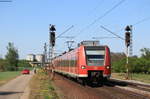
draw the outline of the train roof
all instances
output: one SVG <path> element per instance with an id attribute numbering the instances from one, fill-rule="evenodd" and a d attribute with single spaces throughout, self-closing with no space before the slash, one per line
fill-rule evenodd
<path id="1" fill-rule="evenodd" d="M 100 42 L 99 41 L 91 40 L 85 40 L 87 41 L 83 41 L 78 44 L 78 47 L 82 45 L 85 46 L 100 46 Z"/>
<path id="2" fill-rule="evenodd" d="M 82 46 L 89 47 L 87 48 L 92 49 L 94 47 L 100 47 L 98 48 L 103 47 L 107 45 L 100 45 L 100 42 L 96 40 L 86 40 L 81 42 L 80 42 L 77 47 L 73 49 L 69 49 L 69 51 L 65 51 L 61 54 L 53 58 L 54 59 L 61 56 L 65 55 L 65 54 L 75 50 L 76 49 L 77 49 Z"/>
<path id="3" fill-rule="evenodd" d="M 89 49 L 93 49 L 93 47 L 95 47 L 99 49 L 104 49 L 104 47 L 108 46 L 106 45 L 93 46 L 89 46 L 81 45 L 73 49 L 66 51 L 65 51 L 61 54 L 57 56 L 56 56 L 52 59 L 55 59 L 64 55 L 68 53 L 77 49 L 82 46 Z"/>

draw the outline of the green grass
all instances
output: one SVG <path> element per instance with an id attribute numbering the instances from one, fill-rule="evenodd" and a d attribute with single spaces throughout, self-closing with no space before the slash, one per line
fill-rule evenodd
<path id="1" fill-rule="evenodd" d="M 8 71 L 6 72 L 0 72 L 0 86 L 6 83 L 19 75 L 20 75 L 20 71 Z"/>
<path id="2" fill-rule="evenodd" d="M 135 74 L 132 74 L 131 78 L 132 76 L 132 80 L 141 81 L 141 82 L 150 83 L 150 74 L 139 74 L 133 73 Z M 121 79 L 125 79 L 125 74 L 123 73 L 112 73 L 112 77 L 115 78 Z"/>
<path id="3" fill-rule="evenodd" d="M 55 89 L 53 85 L 52 86 L 52 82 L 53 81 L 49 80 L 49 76 L 42 70 L 40 68 L 36 74 L 35 74 L 30 82 L 30 87 L 31 91 L 30 94 L 29 99 L 59 99 L 55 91 Z"/>
<path id="4" fill-rule="evenodd" d="M 150 83 L 150 74 L 133 74 L 132 77 L 133 75 L 133 80 L 137 80 L 143 82 Z"/>

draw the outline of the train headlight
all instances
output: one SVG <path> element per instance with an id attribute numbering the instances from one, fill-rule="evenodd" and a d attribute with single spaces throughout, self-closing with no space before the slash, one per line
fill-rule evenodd
<path id="1" fill-rule="evenodd" d="M 106 66 L 106 69 L 110 69 L 110 66 Z"/>
<path id="2" fill-rule="evenodd" d="M 86 66 L 82 65 L 81 67 L 82 69 L 86 69 Z"/>

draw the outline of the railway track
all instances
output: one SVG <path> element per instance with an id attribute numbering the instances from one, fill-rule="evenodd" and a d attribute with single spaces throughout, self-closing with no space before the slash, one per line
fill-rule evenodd
<path id="1" fill-rule="evenodd" d="M 123 81 L 114 79 L 110 79 L 109 81 L 110 83 L 115 85 L 126 86 L 134 88 L 145 91 L 150 92 L 150 85 L 146 84 L 136 83 L 135 82 Z"/>
<path id="2" fill-rule="evenodd" d="M 63 76 L 56 74 L 54 80 L 54 84 L 59 92 L 63 95 L 60 96 L 63 96 L 63 99 L 150 99 L 150 98 L 149 94 L 141 93 L 142 92 L 137 92 L 137 90 L 141 90 L 139 91 L 150 93 L 149 90 L 149 89 L 144 88 L 140 89 L 139 86 L 140 85 L 129 84 L 125 82 L 121 82 L 113 80 L 107 81 L 109 82 L 104 82 L 102 86 L 84 86 L 78 83 L 73 80 L 71 80 Z"/>

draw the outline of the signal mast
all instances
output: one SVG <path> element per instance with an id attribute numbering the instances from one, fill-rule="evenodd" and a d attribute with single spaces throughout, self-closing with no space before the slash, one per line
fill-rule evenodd
<path id="1" fill-rule="evenodd" d="M 51 25 L 50 23 L 49 30 L 50 38 L 49 36 L 50 40 L 49 42 L 50 44 L 49 55 L 50 63 L 49 68 L 51 71 L 51 75 L 50 79 L 54 80 L 52 79 L 54 79 L 54 74 L 55 76 L 54 72 L 55 66 L 52 62 L 52 60 L 54 57 L 54 53 L 55 39 L 56 39 L 55 34 L 56 28 L 55 30 L 55 25 Z"/>
<path id="2" fill-rule="evenodd" d="M 126 52 L 126 79 L 129 79 L 129 64 L 128 66 L 129 60 L 129 53 L 131 57 L 132 51 L 131 53 L 132 49 L 131 43 L 132 45 L 131 40 L 132 27 L 130 26 L 126 26 L 125 31 L 126 31 L 125 34 L 125 38 Z M 130 50 L 130 54 L 129 52 Z"/>

